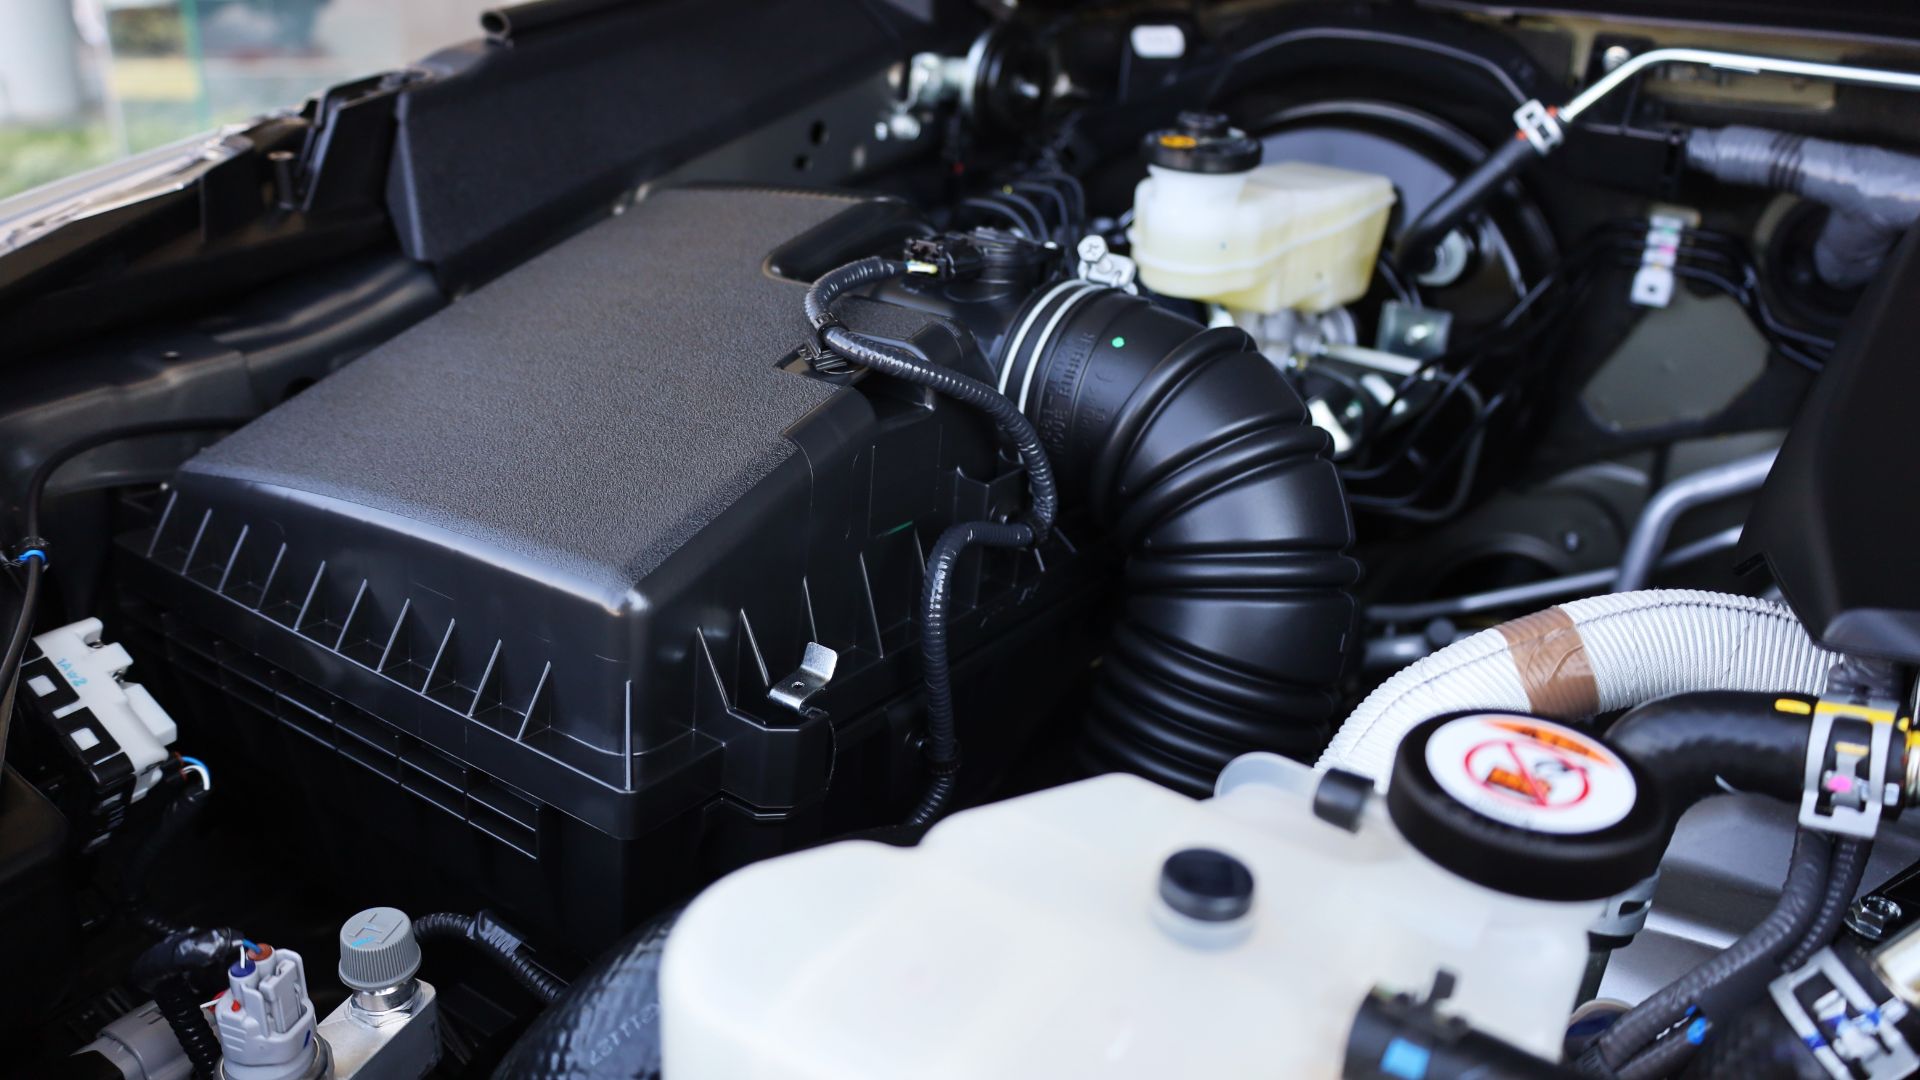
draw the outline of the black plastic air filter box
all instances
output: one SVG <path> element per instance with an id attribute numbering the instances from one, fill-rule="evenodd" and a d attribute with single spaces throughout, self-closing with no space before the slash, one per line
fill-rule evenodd
<path id="1" fill-rule="evenodd" d="M 153 511 L 153 527 L 120 538 L 124 607 L 143 641 L 179 679 L 170 699 L 188 746 L 237 784 L 257 783 L 248 806 L 307 843 L 351 902 L 501 908 L 532 933 L 601 940 L 729 867 L 844 829 L 892 821 L 924 780 L 906 700 L 919 686 L 912 625 L 926 546 L 954 517 L 1018 511 L 1024 487 L 979 416 L 918 389 L 870 375 L 843 386 L 801 362 L 803 287 L 768 268 L 777 247 L 795 264 L 838 256 L 805 249 L 874 235 L 874 218 L 901 214 L 899 205 L 752 188 L 663 190 L 466 297 L 190 460 Z M 963 714 L 995 718 L 967 733 L 969 775 L 985 776 L 1085 658 L 1073 558 L 1060 546 L 1043 554 L 991 552 L 969 564 L 957 590 Z M 900 307 L 855 301 L 850 315 L 944 363 L 981 363 L 958 334 Z M 798 670 L 809 641 L 840 657 L 829 686 L 798 711 L 769 700 L 770 686 Z"/>

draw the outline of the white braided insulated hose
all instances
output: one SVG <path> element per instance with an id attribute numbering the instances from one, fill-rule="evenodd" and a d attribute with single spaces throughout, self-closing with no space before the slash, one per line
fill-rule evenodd
<path id="1" fill-rule="evenodd" d="M 1648 590 L 1576 600 L 1475 634 L 1410 665 L 1384 682 L 1352 712 L 1316 764 L 1319 769 L 1335 767 L 1369 776 L 1383 789 L 1399 742 L 1409 729 L 1434 715 L 1472 709 L 1528 712 L 1573 721 L 1682 692 L 1714 690 L 1820 693 L 1837 655 L 1816 646 L 1786 606 L 1755 598 L 1693 590 Z"/>

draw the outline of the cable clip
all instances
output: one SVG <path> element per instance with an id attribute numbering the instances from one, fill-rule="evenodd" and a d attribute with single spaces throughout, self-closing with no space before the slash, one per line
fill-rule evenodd
<path id="1" fill-rule="evenodd" d="M 28 537 L 21 541 L 18 549 L 5 559 L 8 566 L 21 566 L 31 559 L 38 559 L 44 567 L 49 562 L 47 550 L 49 546 L 47 541 L 38 537 Z"/>
<path id="2" fill-rule="evenodd" d="M 1898 703 L 1884 699 L 1855 703 L 1822 698 L 1813 705 L 1799 816 L 1800 826 L 1837 835 L 1869 839 L 1875 835 L 1882 816 L 1890 806 L 1896 813 L 1903 802 L 1901 787 L 1894 779 L 1900 756 L 1894 742 L 1898 725 Z"/>
<path id="3" fill-rule="evenodd" d="M 1525 139 L 1539 155 L 1546 156 L 1564 141 L 1564 130 L 1557 118 L 1558 108 L 1546 106 L 1537 99 L 1530 99 L 1515 110 L 1512 116 L 1518 130 L 1517 137 Z"/>
<path id="4" fill-rule="evenodd" d="M 1881 1001 L 1848 967 L 1832 948 L 1820 950 L 1804 967 L 1775 978 L 1767 989 L 1776 1009 L 1826 1073 L 1837 1080 L 1890 1080 L 1911 1075 L 1920 1065 L 1920 1057 L 1897 1027 L 1907 1017 L 1908 1007 L 1897 995 Z"/>

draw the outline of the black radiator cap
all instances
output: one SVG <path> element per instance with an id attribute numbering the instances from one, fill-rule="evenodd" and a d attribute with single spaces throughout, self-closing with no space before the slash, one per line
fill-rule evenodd
<path id="1" fill-rule="evenodd" d="M 1746 523 L 1738 555 L 1743 568 L 1765 564 L 1794 612 L 1817 643 L 1838 651 L 1911 663 L 1920 662 L 1920 562 L 1913 555 L 1914 538 L 1920 535 L 1920 447 L 1913 435 L 1920 396 L 1920 230 L 1912 230 L 1864 296 L 1792 428 Z"/>

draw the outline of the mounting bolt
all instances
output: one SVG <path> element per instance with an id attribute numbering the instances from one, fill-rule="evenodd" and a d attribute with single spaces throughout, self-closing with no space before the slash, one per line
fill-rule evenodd
<path id="1" fill-rule="evenodd" d="M 1605 48 L 1601 55 L 1601 64 L 1604 71 L 1610 73 L 1629 61 L 1633 56 L 1632 50 L 1623 44 L 1614 44 Z"/>
<path id="2" fill-rule="evenodd" d="M 1876 942 L 1885 937 L 1891 925 L 1903 915 L 1902 907 L 1890 898 L 1879 895 L 1869 895 L 1854 902 L 1845 918 L 1845 926 L 1866 941 Z"/>

